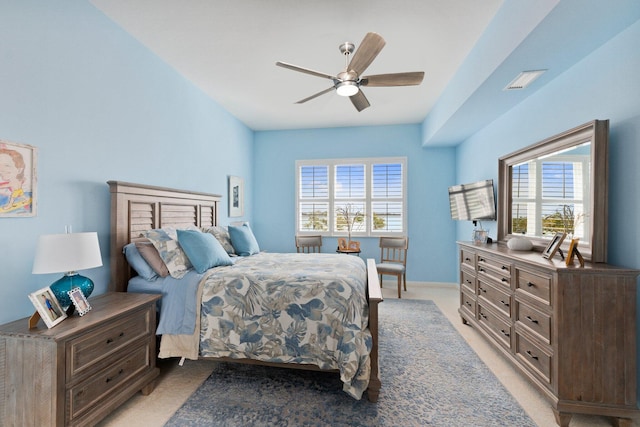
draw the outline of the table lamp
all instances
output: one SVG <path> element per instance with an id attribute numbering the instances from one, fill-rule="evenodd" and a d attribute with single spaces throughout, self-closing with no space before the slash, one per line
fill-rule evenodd
<path id="1" fill-rule="evenodd" d="M 78 270 L 88 269 L 102 266 L 102 262 L 98 239 L 96 232 L 80 233 L 53 234 L 40 236 L 36 251 L 32 273 L 37 274 L 58 273 L 65 272 L 64 276 L 52 284 L 50 288 L 63 308 L 69 307 L 71 302 L 68 291 L 76 287 L 80 288 L 84 296 L 88 297 L 95 287 L 92 280 L 77 273 Z"/>

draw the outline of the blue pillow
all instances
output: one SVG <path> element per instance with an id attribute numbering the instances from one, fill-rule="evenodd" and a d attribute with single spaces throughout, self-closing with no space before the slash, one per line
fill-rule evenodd
<path id="1" fill-rule="evenodd" d="M 177 230 L 178 242 L 196 271 L 203 274 L 207 269 L 219 266 L 233 265 L 232 260 L 222 246 L 213 235 L 193 230 Z"/>
<path id="2" fill-rule="evenodd" d="M 142 256 L 136 247 L 134 243 L 129 243 L 122 249 L 129 264 L 137 273 L 140 276 L 146 280 L 151 281 L 155 280 L 158 276 L 156 273 Z"/>
<path id="3" fill-rule="evenodd" d="M 247 256 L 261 252 L 260 251 L 259 246 L 251 229 L 246 223 L 241 226 L 228 226 L 228 229 L 231 241 L 236 253 L 241 256 Z"/>

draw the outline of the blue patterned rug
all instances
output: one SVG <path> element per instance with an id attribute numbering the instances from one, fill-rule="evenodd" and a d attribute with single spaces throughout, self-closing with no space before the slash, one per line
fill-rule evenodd
<path id="1" fill-rule="evenodd" d="M 380 363 L 382 386 L 377 404 L 369 403 L 364 396 L 359 402 L 342 392 L 342 384 L 337 374 L 235 364 L 220 363 L 211 375 L 172 417 L 165 427 L 204 426 L 477 426 L 504 426 L 535 427 L 535 424 L 464 340 L 432 301 L 389 299 L 380 304 Z"/>

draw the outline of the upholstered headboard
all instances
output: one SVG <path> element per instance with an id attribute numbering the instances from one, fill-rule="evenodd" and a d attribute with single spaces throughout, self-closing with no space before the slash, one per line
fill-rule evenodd
<path id="1" fill-rule="evenodd" d="M 126 291 L 128 281 L 135 273 L 129 266 L 123 253 L 123 247 L 129 243 L 140 238 L 140 233 L 147 230 L 164 227 L 181 227 L 191 225 L 202 227 L 210 227 L 218 224 L 218 212 L 221 196 L 219 195 L 117 181 L 108 181 L 111 195 L 111 218 L 110 247 L 111 278 L 109 290 L 119 292 Z"/>

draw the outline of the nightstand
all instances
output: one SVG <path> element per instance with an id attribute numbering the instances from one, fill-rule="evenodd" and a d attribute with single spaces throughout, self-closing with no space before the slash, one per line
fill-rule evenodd
<path id="1" fill-rule="evenodd" d="M 156 314 L 155 304 L 161 295 L 126 293 L 107 293 L 88 300 L 93 309 L 83 317 L 73 316 L 48 330 L 41 320 L 36 328 L 29 330 L 27 318 L 0 326 L 0 426 L 74 426 L 93 425 L 140 390 L 145 396 L 153 391 L 159 370 L 156 366 L 156 341 L 155 336 Z"/>

